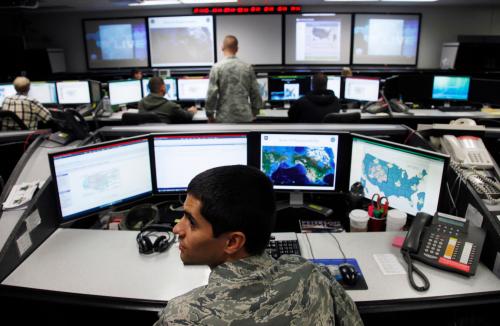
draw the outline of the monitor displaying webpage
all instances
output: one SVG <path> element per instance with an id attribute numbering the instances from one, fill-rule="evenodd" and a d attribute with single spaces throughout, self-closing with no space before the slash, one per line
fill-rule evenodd
<path id="1" fill-rule="evenodd" d="M 344 14 L 326 13 L 318 14 L 309 13 L 298 15 L 286 15 L 286 37 L 285 60 L 285 64 L 349 64 L 350 60 L 351 36 L 351 14 Z"/>
<path id="2" fill-rule="evenodd" d="M 110 101 L 111 105 L 134 103 L 139 102 L 142 98 L 141 80 L 126 80 L 124 81 L 112 81 L 108 83 Z"/>
<path id="3" fill-rule="evenodd" d="M 6 97 L 15 95 L 17 93 L 13 85 L 14 84 L 0 84 L 0 105 L 2 104 L 5 98 Z"/>
<path id="4" fill-rule="evenodd" d="M 420 19 L 420 15 L 413 14 L 355 14 L 355 19 L 353 49 L 353 64 L 369 64 L 416 65 L 419 39 Z"/>
<path id="5" fill-rule="evenodd" d="M 57 82 L 56 84 L 58 100 L 59 104 L 91 104 L 91 98 L 89 86 L 89 81 L 64 81 L 62 82 Z"/>
<path id="6" fill-rule="evenodd" d="M 345 99 L 361 101 L 377 101 L 379 97 L 379 88 L 380 80 L 377 78 L 370 78 L 362 77 L 364 78 L 352 77 L 345 77 L 344 96 Z"/>
<path id="7" fill-rule="evenodd" d="M 291 190 L 305 190 L 316 191 L 335 190 L 336 178 L 339 136 L 338 135 L 300 134 L 261 134 L 260 163 L 260 169 L 273 181 L 274 189 Z"/>
<path id="8" fill-rule="evenodd" d="M 154 151 L 157 188 L 158 192 L 168 192 L 185 191 L 192 178 L 198 174 L 204 171 L 214 167 L 239 164 L 243 165 L 247 165 L 247 138 L 246 134 L 216 134 L 212 135 L 188 135 L 154 136 Z"/>
<path id="9" fill-rule="evenodd" d="M 339 98 L 341 97 L 341 77 L 339 76 L 327 76 L 327 88 L 328 90 L 332 90 L 335 94 L 336 97 Z"/>
<path id="10" fill-rule="evenodd" d="M 213 16 L 172 16 L 170 17 L 150 17 L 148 20 L 150 44 L 151 62 L 152 67 L 171 66 L 211 66 L 214 62 L 214 37 Z"/>
<path id="11" fill-rule="evenodd" d="M 176 101 L 177 99 L 177 86 L 175 78 L 165 78 L 164 80 L 166 88 L 166 93 L 164 97 L 169 100 L 172 101 Z M 144 78 L 146 79 L 142 79 L 142 83 L 143 97 L 145 97 L 149 95 L 150 91 L 149 86 L 148 84 L 150 79 L 148 78 Z"/>
<path id="12" fill-rule="evenodd" d="M 68 220 L 85 215 L 104 208 L 151 194 L 152 190 L 151 170 L 148 138 L 130 140 L 112 144 L 103 145 L 96 148 L 76 150 L 72 152 L 53 155 L 53 163 L 61 210 L 63 219 Z"/>
<path id="13" fill-rule="evenodd" d="M 178 96 L 179 100 L 196 100 L 201 101 L 205 100 L 207 95 L 209 84 L 209 78 L 207 77 L 200 78 L 192 77 L 187 77 L 185 78 L 178 78 L 177 83 L 178 81 Z"/>
<path id="14" fill-rule="evenodd" d="M 30 88 L 28 96 L 37 100 L 43 104 L 57 104 L 57 100 L 56 87 L 55 82 L 30 82 Z"/>
<path id="15" fill-rule="evenodd" d="M 363 185 L 365 197 L 370 200 L 375 193 L 387 197 L 390 207 L 398 209 L 411 215 L 415 215 L 419 212 L 424 212 L 433 215 L 437 211 L 440 192 L 445 163 L 445 159 L 437 155 L 421 153 L 404 148 L 399 148 L 388 143 L 383 143 L 375 140 L 353 137 L 349 186 L 359 181 Z"/>

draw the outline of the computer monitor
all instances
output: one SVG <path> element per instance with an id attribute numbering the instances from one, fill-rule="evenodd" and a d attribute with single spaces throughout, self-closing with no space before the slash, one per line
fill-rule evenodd
<path id="1" fill-rule="evenodd" d="M 269 78 L 269 85 L 270 101 L 285 101 L 296 100 L 302 97 L 311 90 L 311 76 L 273 76 Z"/>
<path id="2" fill-rule="evenodd" d="M 110 102 L 112 106 L 113 105 L 135 103 L 139 102 L 142 98 L 142 89 L 140 80 L 122 80 L 120 81 L 110 81 L 108 82 Z"/>
<path id="3" fill-rule="evenodd" d="M 101 84 L 99 81 L 93 80 L 89 80 L 91 93 L 91 101 L 94 103 L 98 103 L 101 99 Z"/>
<path id="4" fill-rule="evenodd" d="M 433 215 L 438 209 L 439 199 L 445 174 L 450 158 L 446 155 L 374 138 L 352 134 L 352 149 L 349 186 L 359 181 L 364 188 L 364 196 L 370 200 L 375 193 L 387 198 L 390 206 L 414 216 L 419 212 L 423 212 Z"/>
<path id="5" fill-rule="evenodd" d="M 225 133 L 223 134 L 200 134 L 166 135 L 153 135 L 153 146 L 155 191 L 160 193 L 171 192 L 182 192 L 186 190 L 189 183 L 194 176 L 206 170 L 214 167 L 239 164 L 247 165 L 247 135 L 243 133 Z"/>
<path id="6" fill-rule="evenodd" d="M 61 81 L 56 83 L 58 103 L 64 105 L 88 104 L 92 103 L 91 98 L 89 83 L 88 81 Z"/>
<path id="7" fill-rule="evenodd" d="M 380 80 L 378 78 L 364 77 L 345 77 L 344 98 L 349 100 L 364 101 L 378 101 L 379 97 Z"/>
<path id="8" fill-rule="evenodd" d="M 500 91 L 499 93 L 500 85 L 500 80 L 486 79 L 480 79 L 472 78 L 471 81 L 469 93 L 469 101 L 476 103 L 480 103 L 486 105 L 500 106 Z"/>
<path id="9" fill-rule="evenodd" d="M 152 186 L 151 169 L 148 136 L 139 137 L 104 143 L 49 154 L 49 158 L 52 176 L 57 188 L 57 196 L 60 212 L 63 222 L 67 222 L 107 208 L 135 200 L 152 194 Z"/>
<path id="10" fill-rule="evenodd" d="M 169 100 L 172 101 L 176 101 L 177 99 L 177 86 L 176 79 L 174 78 L 165 78 L 164 80 L 166 88 L 166 93 L 164 97 Z M 144 97 L 148 96 L 150 92 L 149 87 L 149 82 L 150 78 L 146 78 L 142 79 L 142 85 L 143 97 Z"/>
<path id="11" fill-rule="evenodd" d="M 12 83 L 7 83 L 9 84 L 0 84 L 0 106 L 5 98 L 6 97 L 11 96 L 16 94 L 17 93 Z"/>
<path id="12" fill-rule="evenodd" d="M 340 98 L 341 96 L 341 77 L 339 76 L 327 76 L 327 88 L 328 90 L 332 90 L 335 94 L 337 98 Z"/>
<path id="13" fill-rule="evenodd" d="M 470 83 L 470 77 L 454 76 L 434 76 L 433 84 L 432 97 L 433 100 L 458 101 L 464 101 L 468 100 L 469 87 Z"/>
<path id="14" fill-rule="evenodd" d="M 209 77 L 184 77 L 182 78 L 178 78 L 178 96 L 180 101 L 201 101 L 205 100 L 207 95 L 209 83 Z"/>
<path id="15" fill-rule="evenodd" d="M 259 88 L 259 92 L 261 96 L 263 102 L 269 101 L 268 100 L 268 78 L 266 77 L 258 77 L 257 80 Z"/>
<path id="16" fill-rule="evenodd" d="M 37 100 L 43 104 L 58 104 L 56 89 L 56 82 L 30 82 L 30 89 L 28 93 L 28 96 Z"/>

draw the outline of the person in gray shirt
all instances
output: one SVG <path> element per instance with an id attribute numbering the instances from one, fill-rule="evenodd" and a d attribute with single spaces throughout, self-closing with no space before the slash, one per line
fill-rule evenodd
<path id="1" fill-rule="evenodd" d="M 211 70 L 206 102 L 205 108 L 209 122 L 233 123 L 240 122 L 252 122 L 263 105 L 254 71 L 251 65 L 244 62 L 237 58 L 236 54 L 238 50 L 238 41 L 235 36 L 229 35 L 224 38 L 222 50 L 224 54 L 224 59 L 214 65 Z"/>

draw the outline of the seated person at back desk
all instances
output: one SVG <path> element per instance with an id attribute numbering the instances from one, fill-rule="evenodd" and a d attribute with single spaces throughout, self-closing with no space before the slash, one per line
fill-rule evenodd
<path id="1" fill-rule="evenodd" d="M 184 264 L 208 265 L 211 269 L 208 285 L 197 288 L 168 302 L 155 325 L 300 325 L 363 325 L 358 312 L 352 300 L 327 269 L 313 264 L 300 256 L 283 254 L 277 261 L 265 253 L 275 221 L 275 204 L 272 182 L 258 169 L 240 165 L 213 168 L 198 175 L 189 183 L 187 197 L 184 203 L 184 216 L 173 230 L 179 237 L 180 257 Z"/>
<path id="2" fill-rule="evenodd" d="M 38 122 L 48 123 L 51 119 L 51 114 L 38 100 L 28 97 L 28 93 L 30 89 L 30 80 L 25 77 L 17 77 L 13 83 L 16 93 L 15 95 L 6 97 L 3 102 L 2 106 L 2 110 L 14 112 L 24 123 L 30 130 L 36 130 Z M 10 119 L 5 119 L 2 123 L 2 130 L 15 130 L 19 129 L 18 125 Z"/>
<path id="3" fill-rule="evenodd" d="M 182 109 L 180 105 L 172 101 L 170 101 L 164 97 L 166 93 L 166 87 L 163 79 L 159 77 L 152 77 L 149 81 L 148 86 L 150 90 L 150 94 L 142 99 L 138 104 L 139 113 L 152 113 L 157 114 L 164 123 L 186 123 L 190 122 L 197 111 L 195 105 L 186 110 Z"/>
<path id="4" fill-rule="evenodd" d="M 336 96 L 333 91 L 327 89 L 328 78 L 322 73 L 318 73 L 314 75 L 312 82 L 313 91 L 309 92 L 305 96 L 294 102 L 288 112 L 288 117 L 291 122 L 312 123 L 321 122 L 326 115 L 330 113 L 338 113 L 340 110 L 340 105 L 339 100 Z"/>

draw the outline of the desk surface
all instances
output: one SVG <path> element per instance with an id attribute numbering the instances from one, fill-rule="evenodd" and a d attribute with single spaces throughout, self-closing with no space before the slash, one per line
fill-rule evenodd
<path id="1" fill-rule="evenodd" d="M 59 229 L 1 283 L 5 285 L 44 290 L 120 298 L 127 298 L 151 301 L 167 301 L 196 287 L 206 284 L 209 276 L 209 268 L 204 266 L 183 266 L 180 257 L 177 243 L 166 253 L 148 256 L 139 255 L 135 241 L 136 231 L 112 231 L 65 229 Z M 391 239 L 398 233 L 351 233 L 335 234 L 347 256 L 356 258 L 362 270 L 368 285 L 368 290 L 347 291 L 356 303 L 365 304 L 406 300 L 445 300 L 454 296 L 475 296 L 494 293 L 498 298 L 500 293 L 500 281 L 482 263 L 477 270 L 477 274 L 470 278 L 436 269 L 417 263 L 428 277 L 431 284 L 430 290 L 423 293 L 413 290 L 408 283 L 406 275 L 383 275 L 373 258 L 373 253 L 392 253 L 399 257 L 399 251 L 391 245 Z M 312 246 L 315 258 L 342 258 L 334 239 L 329 234 L 298 234 L 302 254 L 307 258 L 311 258 L 307 236 Z"/>

